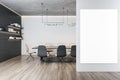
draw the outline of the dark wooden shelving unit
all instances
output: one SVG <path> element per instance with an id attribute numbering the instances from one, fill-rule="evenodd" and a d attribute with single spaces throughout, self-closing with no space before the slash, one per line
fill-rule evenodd
<path id="1" fill-rule="evenodd" d="M 16 40 L 17 41 L 13 40 L 8 40 L 10 39 L 8 38 L 13 39 L 9 37 L 11 36 L 13 37 L 17 37 L 21 36 L 20 37 L 22 36 L 21 32 L 23 31 L 17 28 L 14 28 L 13 30 L 14 30 L 12 33 L 12 27 L 11 30 L 11 32 L 9 32 L 10 30 L 8 32 L 8 28 L 10 28 L 7 26 L 12 24 L 13 26 L 15 22 L 17 24 L 15 24 L 16 26 L 14 27 L 21 25 L 21 16 L 15 13 L 4 6 L 5 5 L 0 4 L 0 62 L 13 58 L 17 56 L 20 56 L 21 54 L 21 39 L 20 41 Z"/>

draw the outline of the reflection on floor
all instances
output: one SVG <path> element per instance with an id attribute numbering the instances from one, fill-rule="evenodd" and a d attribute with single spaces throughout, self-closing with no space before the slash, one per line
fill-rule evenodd
<path id="1" fill-rule="evenodd" d="M 60 62 L 56 63 L 57 62 L 53 63 L 55 62 L 52 63 L 40 62 L 40 60 L 38 56 L 34 56 L 34 60 L 29 58 L 28 60 L 27 57 L 28 56 L 19 56 L 17 57 L 4 62 L 0 63 L 0 80 L 120 80 L 120 73 L 107 73 L 93 72 L 95 73 L 89 72 L 84 72 L 80 73 L 76 72 L 76 65 L 75 67 L 76 63 L 75 62 L 65 63 Z"/>

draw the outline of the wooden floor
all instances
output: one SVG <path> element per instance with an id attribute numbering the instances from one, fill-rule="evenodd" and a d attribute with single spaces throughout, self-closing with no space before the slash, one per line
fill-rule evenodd
<path id="1" fill-rule="evenodd" d="M 23 56 L 21 57 L 19 56 L 17 57 L 4 62 L 0 63 L 0 80 L 120 80 L 120 73 L 116 73 L 114 72 L 110 73 L 106 72 L 107 73 L 93 72 L 95 73 L 91 72 L 84 72 L 80 73 L 76 72 L 76 68 L 75 63 L 54 63 L 56 62 L 52 63 L 41 63 L 39 59 L 39 57 L 35 56 L 34 55 L 35 59 L 34 60 L 30 59 L 26 59 L 27 57 L 28 56 Z"/>

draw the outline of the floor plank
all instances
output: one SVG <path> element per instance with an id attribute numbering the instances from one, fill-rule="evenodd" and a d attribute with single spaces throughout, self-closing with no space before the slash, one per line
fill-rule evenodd
<path id="1" fill-rule="evenodd" d="M 40 60 L 38 56 L 34 56 L 34 60 L 29 58 L 28 60 L 27 57 L 28 56 L 19 56 L 14 58 L 0 63 L 0 80 L 120 80 L 120 73 L 118 72 L 110 72 L 112 73 L 106 72 L 82 72 L 80 73 L 76 72 L 76 63 L 72 62 L 70 63 L 58 62 L 60 63 L 55 62 L 51 62 L 47 63 L 43 62 L 40 62 Z"/>

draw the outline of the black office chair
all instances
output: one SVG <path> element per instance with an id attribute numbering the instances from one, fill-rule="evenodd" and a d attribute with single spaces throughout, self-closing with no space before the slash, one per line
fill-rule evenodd
<path id="1" fill-rule="evenodd" d="M 47 57 L 47 50 L 45 46 L 44 45 L 40 45 L 38 48 L 38 56 L 39 56 L 41 61 L 44 61 L 44 57 Z"/>
<path id="2" fill-rule="evenodd" d="M 66 46 L 64 45 L 60 45 L 59 47 L 58 45 L 57 52 L 57 57 L 64 59 L 62 58 L 65 57 L 66 55 Z"/>
<path id="3" fill-rule="evenodd" d="M 72 45 L 71 50 L 71 55 L 72 57 L 76 57 L 76 45 Z"/>

